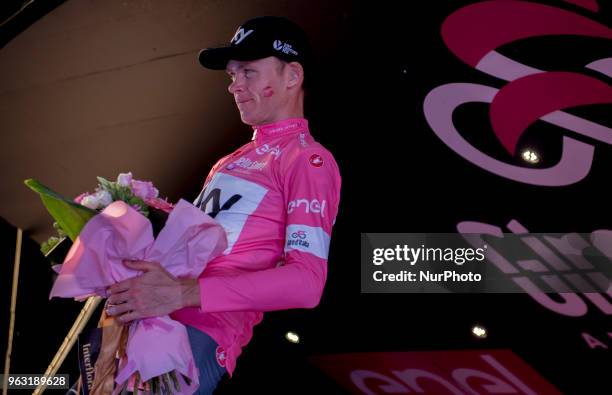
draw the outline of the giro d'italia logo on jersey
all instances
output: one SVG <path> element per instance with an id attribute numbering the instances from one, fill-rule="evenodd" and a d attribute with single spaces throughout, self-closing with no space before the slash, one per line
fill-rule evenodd
<path id="1" fill-rule="evenodd" d="M 299 230 L 291 234 L 291 238 L 287 241 L 287 246 L 301 245 L 307 248 L 309 247 L 309 242 L 305 239 L 307 239 L 307 235 L 305 231 L 303 230 Z"/>
<path id="2" fill-rule="evenodd" d="M 220 223 L 226 231 L 228 240 L 228 247 L 223 254 L 229 254 L 238 239 L 243 229 L 247 219 L 259 206 L 268 190 L 262 186 L 247 180 L 223 173 L 217 172 L 205 188 L 195 200 L 194 205 L 198 207 L 204 212 Z M 242 215 L 231 215 L 239 212 Z"/>
<path id="3" fill-rule="evenodd" d="M 322 259 L 327 259 L 330 241 L 330 236 L 320 227 L 315 227 L 299 224 L 288 224 L 286 232 L 286 241 L 285 252 L 288 252 L 292 250 L 298 250 L 304 252 L 310 253 Z"/>
<path id="4" fill-rule="evenodd" d="M 606 79 L 612 77 L 612 58 L 595 59 L 588 55 L 582 66 L 586 72 L 579 70 L 565 71 L 559 68 L 552 71 L 541 70 L 504 55 L 503 51 L 518 42 L 523 43 L 533 38 L 548 37 L 562 42 L 580 37 L 586 43 L 612 39 L 612 28 L 576 12 L 572 7 L 554 6 L 531 1 L 491 0 L 463 6 L 448 16 L 441 26 L 441 35 L 447 48 L 463 62 L 482 72 L 507 82 L 495 87 L 479 84 L 458 82 L 441 85 L 430 91 L 425 98 L 423 107 L 426 119 L 433 132 L 451 149 L 468 161 L 483 169 L 499 176 L 519 182 L 542 186 L 565 186 L 579 182 L 589 174 L 595 153 L 593 142 L 612 144 L 612 128 L 565 111 L 570 108 L 612 103 L 612 87 Z M 557 126 L 560 133 L 567 129 L 587 139 L 577 139 L 570 135 L 563 135 L 558 163 L 546 163 L 543 159 L 537 168 L 515 165 L 496 158 L 478 149 L 459 132 L 453 116 L 455 109 L 469 103 L 488 103 L 491 131 L 504 149 L 514 158 L 520 157 L 519 141 L 529 127 L 540 121 Z M 600 10 L 595 0 L 566 1 L 586 9 L 583 14 L 596 13 Z M 567 58 L 578 55 L 564 52 L 563 56 Z M 523 156 L 529 155 L 531 151 L 525 150 Z M 535 46 L 540 41 L 530 40 Z M 584 51 L 590 48 L 583 45 Z M 551 50 L 550 57 L 556 54 Z"/>

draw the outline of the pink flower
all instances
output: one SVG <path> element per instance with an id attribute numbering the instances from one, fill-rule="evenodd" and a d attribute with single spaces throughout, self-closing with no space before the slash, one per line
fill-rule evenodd
<path id="1" fill-rule="evenodd" d="M 131 188 L 134 195 L 144 200 L 156 198 L 158 197 L 159 191 L 153 186 L 152 182 L 148 181 L 132 180 L 131 183 Z"/>
<path id="2" fill-rule="evenodd" d="M 81 204 L 82 200 L 90 193 L 87 192 L 85 192 L 81 194 L 74 198 L 74 202 L 80 204 Z"/>
<path id="3" fill-rule="evenodd" d="M 122 186 L 130 186 L 130 184 L 132 180 L 132 173 L 130 172 L 126 173 L 120 173 L 117 178 L 117 184 L 121 185 Z"/>
<path id="4" fill-rule="evenodd" d="M 167 201 L 163 199 L 157 198 L 154 198 L 150 199 L 146 199 L 145 202 L 148 206 L 161 210 L 167 213 L 171 212 L 173 208 L 173 205 Z"/>

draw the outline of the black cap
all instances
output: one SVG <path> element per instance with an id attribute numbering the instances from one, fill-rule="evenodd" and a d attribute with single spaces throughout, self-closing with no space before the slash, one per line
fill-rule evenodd
<path id="1" fill-rule="evenodd" d="M 262 16 L 247 21 L 239 27 L 230 42 L 229 46 L 203 49 L 199 55 L 199 61 L 204 67 L 215 70 L 224 70 L 230 60 L 238 60 L 245 61 L 261 59 L 266 57 L 273 56 L 288 62 L 298 61 L 305 69 L 310 50 L 305 32 L 296 24 L 286 18 L 271 16 Z"/>

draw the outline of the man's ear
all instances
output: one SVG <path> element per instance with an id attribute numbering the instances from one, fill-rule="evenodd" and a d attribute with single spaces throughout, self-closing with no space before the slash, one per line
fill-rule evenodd
<path id="1" fill-rule="evenodd" d="M 303 84 L 304 76 L 304 72 L 303 68 L 301 64 L 297 62 L 291 62 L 287 64 L 288 79 L 287 82 L 287 88 L 292 88 L 295 86 L 300 86 Z"/>

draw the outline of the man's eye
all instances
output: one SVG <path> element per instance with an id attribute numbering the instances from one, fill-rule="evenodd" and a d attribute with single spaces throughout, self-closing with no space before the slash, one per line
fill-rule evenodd
<path id="1" fill-rule="evenodd" d="M 250 69 L 246 69 L 245 71 L 245 75 L 246 77 L 250 77 L 254 75 L 255 73 L 255 71 Z"/>

